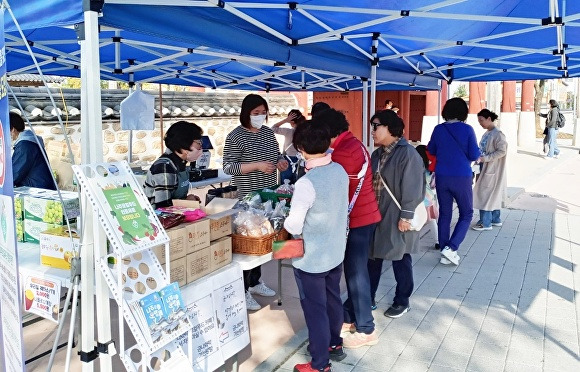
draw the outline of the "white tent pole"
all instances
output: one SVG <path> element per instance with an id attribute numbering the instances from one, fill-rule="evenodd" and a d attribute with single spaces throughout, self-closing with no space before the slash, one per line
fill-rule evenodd
<path id="1" fill-rule="evenodd" d="M 373 59 L 371 67 L 371 83 L 370 102 L 370 106 L 369 117 L 375 114 L 376 100 L 376 81 L 377 77 L 378 57 L 378 37 L 381 36 L 377 33 L 373 34 L 372 47 L 372 51 Z M 374 147 L 374 142 L 371 135 L 369 139 L 369 148 L 372 150 Z"/>
<path id="2" fill-rule="evenodd" d="M 368 102 L 369 104 L 368 89 L 368 78 L 362 78 L 362 106 L 363 104 L 362 113 L 362 141 L 369 151 L 370 150 L 369 146 L 369 107 Z"/>
<path id="3" fill-rule="evenodd" d="M 84 35 L 81 39 L 81 135 L 82 163 L 88 164 L 102 162 L 102 128 L 99 45 L 98 20 L 98 12 L 85 8 L 84 16 Z M 96 319 L 99 334 L 99 338 L 104 337 L 108 339 L 102 341 L 107 343 L 110 339 L 110 324 L 108 291 L 101 275 L 95 276 L 95 270 L 94 259 L 100 257 L 105 249 L 103 233 L 100 229 L 100 224 L 96 223 L 83 229 L 88 237 L 83 236 L 84 250 L 81 254 L 81 294 L 81 353 L 91 353 L 95 347 L 94 343 L 95 301 L 97 305 L 97 312 L 100 316 Z M 101 363 L 101 371 L 111 371 L 110 358 L 104 357 Z M 82 372 L 93 372 L 93 362 L 82 363 Z M 86 208 L 84 213 L 92 213 L 92 217 L 96 218 L 92 208 Z M 87 223 L 90 219 L 82 219 Z"/>

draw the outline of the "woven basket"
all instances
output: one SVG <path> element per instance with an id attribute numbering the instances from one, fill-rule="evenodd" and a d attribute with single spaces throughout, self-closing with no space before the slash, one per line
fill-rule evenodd
<path id="1" fill-rule="evenodd" d="M 233 253 L 236 253 L 250 255 L 263 255 L 272 252 L 272 244 L 276 237 L 278 233 L 274 233 L 260 237 L 251 237 L 235 234 L 231 234 L 232 240 L 232 249 Z"/>
<path id="2" fill-rule="evenodd" d="M 289 234 L 283 227 L 276 235 L 274 239 L 274 241 L 281 241 L 288 240 Z"/>

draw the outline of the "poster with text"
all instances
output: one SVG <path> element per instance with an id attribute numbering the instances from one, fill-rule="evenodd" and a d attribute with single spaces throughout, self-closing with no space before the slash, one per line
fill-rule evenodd
<path id="1" fill-rule="evenodd" d="M 140 252 L 147 248 L 152 248 L 169 241 L 168 236 L 158 220 L 152 207 L 145 195 L 142 186 L 138 184 L 127 161 L 105 163 L 73 165 L 72 168 L 80 184 L 91 197 L 93 203 L 99 210 L 99 219 L 115 253 L 124 256 Z"/>
<path id="2" fill-rule="evenodd" d="M 4 30 L 4 9 L 2 6 L 0 14 L 2 20 L 0 27 L 0 120 L 1 124 L 0 137 L 0 319 L 0 357 L 4 362 L 6 371 L 25 371 L 22 342 L 21 315 L 18 264 L 14 218 L 13 189 L 10 129 L 9 125 L 6 71 L 6 62 Z"/>
<path id="3" fill-rule="evenodd" d="M 245 298 L 245 294 L 241 268 L 237 265 L 232 265 L 233 274 L 230 270 L 218 272 L 213 278 L 213 294 L 214 308 L 216 312 L 219 345 L 225 361 L 244 348 L 250 342 L 248 320 Z"/>
<path id="4" fill-rule="evenodd" d="M 24 301 L 23 305 L 25 311 L 38 315 L 53 322 L 58 323 L 60 306 L 60 298 L 61 284 L 60 280 L 45 275 L 39 272 L 26 271 L 22 273 L 24 278 L 23 283 Z"/>
<path id="5" fill-rule="evenodd" d="M 202 371 L 215 370 L 224 364 L 224 360 L 219 348 L 217 333 L 216 315 L 213 305 L 212 281 L 203 279 L 194 285 L 185 286 L 182 290 L 182 295 L 186 304 L 192 325 L 192 366 L 195 372 Z M 188 335 L 184 334 L 178 341 L 184 352 L 188 354 Z"/>

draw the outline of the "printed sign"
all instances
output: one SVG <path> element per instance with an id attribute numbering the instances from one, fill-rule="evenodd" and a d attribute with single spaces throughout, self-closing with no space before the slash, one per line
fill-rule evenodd
<path id="1" fill-rule="evenodd" d="M 116 219 L 119 224 L 119 229 L 122 234 L 123 243 L 137 245 L 139 241 L 146 239 L 153 240 L 157 233 L 149 221 L 145 212 L 141 207 L 133 191 L 129 186 L 109 189 L 104 189 L 103 192 L 111 208 L 111 214 Z"/>
<path id="2" fill-rule="evenodd" d="M 182 288 L 182 295 L 186 304 L 192 325 L 192 362 L 194 371 L 216 370 L 228 359 L 248 345 L 250 341 L 244 289 L 241 269 L 236 263 L 225 267 L 208 276 Z M 184 334 L 177 340 L 185 353 L 188 353 L 188 335 Z"/>
<path id="3" fill-rule="evenodd" d="M 25 370 L 22 340 L 20 297 L 18 266 L 18 258 L 16 246 L 16 238 L 14 220 L 13 186 L 10 129 L 9 125 L 5 51 L 4 22 L 0 22 L 0 169 L 0 319 L 0 357 L 4 362 L 5 370 L 11 372 L 21 372 Z M 0 8 L 0 18 L 4 20 L 4 7 Z"/>
<path id="4" fill-rule="evenodd" d="M 39 272 L 31 275 L 26 275 L 24 282 L 24 310 L 50 320 L 58 324 L 59 317 L 61 281 L 46 276 Z"/>

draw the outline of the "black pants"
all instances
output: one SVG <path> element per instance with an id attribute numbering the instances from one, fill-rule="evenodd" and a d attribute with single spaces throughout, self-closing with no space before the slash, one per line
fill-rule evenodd
<path id="1" fill-rule="evenodd" d="M 248 291 L 249 287 L 252 287 L 259 284 L 260 283 L 261 273 L 261 266 L 258 266 L 254 268 L 249 270 L 244 270 L 243 273 L 244 281 L 244 285 L 245 291 Z"/>
<path id="2" fill-rule="evenodd" d="M 412 267 L 412 258 L 410 254 L 404 254 L 402 260 L 392 261 L 392 265 L 396 283 L 396 287 L 395 296 L 393 300 L 393 306 L 409 306 L 409 297 L 410 297 L 414 288 L 413 272 Z M 382 259 L 369 259 L 368 264 L 369 276 L 371 284 L 371 298 L 374 300 L 379 283 L 382 269 Z"/>

